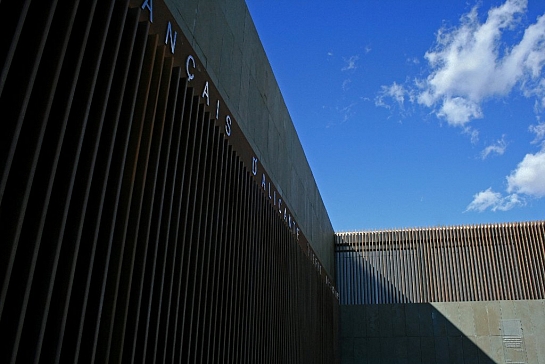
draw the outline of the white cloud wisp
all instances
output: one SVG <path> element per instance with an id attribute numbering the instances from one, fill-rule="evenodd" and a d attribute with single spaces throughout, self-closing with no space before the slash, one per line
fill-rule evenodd
<path id="1" fill-rule="evenodd" d="M 487 190 L 479 192 L 473 196 L 474 198 L 473 200 L 467 208 L 466 211 L 475 211 L 482 212 L 489 208 L 493 211 L 506 211 L 516 206 L 521 206 L 525 204 L 525 201 L 520 198 L 518 194 L 511 194 L 504 197 L 500 193 L 492 191 L 489 187 Z"/>
<path id="2" fill-rule="evenodd" d="M 352 55 L 349 59 L 345 59 L 346 64 L 347 65 L 340 70 L 343 71 L 353 70 L 357 68 L 356 62 L 359 60 L 359 56 L 357 55 L 353 56 Z"/>
<path id="3" fill-rule="evenodd" d="M 481 153 L 481 159 L 485 159 L 491 155 L 494 154 L 498 155 L 502 155 L 504 154 L 507 147 L 507 142 L 506 144 L 505 140 L 503 136 L 502 139 L 499 140 L 495 143 L 486 147 Z"/>
<path id="4" fill-rule="evenodd" d="M 403 109 L 406 95 L 413 102 L 413 97 L 407 89 L 402 85 L 395 82 L 390 86 L 382 86 L 379 95 L 375 99 L 375 105 L 387 108 L 391 106 L 384 101 L 385 98 L 391 98 L 397 103 L 399 107 Z"/>
<path id="5" fill-rule="evenodd" d="M 535 138 L 532 142 L 532 144 L 536 144 L 542 142 L 545 138 L 545 122 L 541 122 L 543 123 L 539 123 L 536 125 L 532 125 L 529 127 L 529 131 L 537 135 Z"/>

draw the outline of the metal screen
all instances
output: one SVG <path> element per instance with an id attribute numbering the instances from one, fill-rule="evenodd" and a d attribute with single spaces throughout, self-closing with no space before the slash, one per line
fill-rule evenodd
<path id="1" fill-rule="evenodd" d="M 62 362 L 275 363 L 329 363 L 336 362 L 338 301 L 285 222 L 250 173 L 202 97 L 187 80 L 184 67 L 177 64 L 163 35 L 149 33 L 150 21 L 142 21 L 140 6 L 130 7 L 128 1 L 28 0 L 1 0 L 0 5 L 0 257 L 0 363 Z"/>
<path id="2" fill-rule="evenodd" d="M 545 298 L 545 221 L 512 223 L 413 229 L 341 233 L 337 234 L 336 241 L 337 281 L 341 304 L 428 302 L 540 299 Z"/>

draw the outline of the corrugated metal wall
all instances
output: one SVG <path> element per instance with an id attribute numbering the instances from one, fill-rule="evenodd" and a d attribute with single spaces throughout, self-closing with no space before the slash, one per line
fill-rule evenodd
<path id="1" fill-rule="evenodd" d="M 138 362 L 329 363 L 337 361 L 338 300 L 233 148 L 199 96 L 183 76 L 160 35 L 148 34 L 150 22 L 139 22 L 140 8 L 128 8 L 128 1 L 28 0 L 4 0 L 0 1 L 0 273 L 0 363 L 61 362 Z"/>
<path id="2" fill-rule="evenodd" d="M 511 223 L 431 228 L 339 233 L 336 238 L 337 282 L 341 304 L 472 301 L 497 300 L 545 299 L 545 221 Z"/>

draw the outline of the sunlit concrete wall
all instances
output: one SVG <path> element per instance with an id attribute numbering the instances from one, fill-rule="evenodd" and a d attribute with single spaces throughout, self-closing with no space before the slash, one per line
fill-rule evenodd
<path id="1" fill-rule="evenodd" d="M 207 71 L 222 95 L 257 155 L 260 162 L 268 172 L 293 213 L 298 224 L 313 247 L 322 263 L 330 275 L 334 276 L 334 254 L 333 229 L 305 155 L 253 22 L 244 0 L 165 0 L 198 55 L 205 64 Z"/>
<path id="2" fill-rule="evenodd" d="M 368 305 L 341 305 L 341 352 L 343 364 L 362 363 L 545 363 L 545 300 L 521 300 L 519 301 L 497 301 L 424 303 Z"/>

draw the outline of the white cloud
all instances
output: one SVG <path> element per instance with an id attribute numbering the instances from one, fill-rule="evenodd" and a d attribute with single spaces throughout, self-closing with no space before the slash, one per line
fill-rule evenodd
<path id="1" fill-rule="evenodd" d="M 507 190 L 508 193 L 520 193 L 529 195 L 538 198 L 545 197 L 545 146 L 543 149 L 535 154 L 527 154 L 517 167 L 507 178 L 508 185 Z"/>
<path id="2" fill-rule="evenodd" d="M 489 188 L 486 190 L 478 193 L 473 196 L 474 198 L 473 200 L 467 208 L 466 211 L 470 211 L 473 210 L 481 212 L 485 210 L 490 207 L 497 205 L 502 198 L 500 193 L 494 192 Z"/>
<path id="3" fill-rule="evenodd" d="M 428 107 L 438 108 L 437 115 L 444 118 L 452 125 L 462 125 L 476 118 L 483 117 L 480 104 L 489 97 L 508 95 L 518 85 L 525 96 L 545 96 L 542 86 L 542 70 L 545 64 L 545 15 L 538 18 L 537 22 L 527 27 L 519 43 L 509 48 L 505 47 L 502 37 L 505 30 L 514 29 L 519 25 L 519 18 L 526 10 L 527 0 L 508 0 L 503 4 L 490 10 L 484 23 L 479 22 L 477 7 L 460 19 L 461 23 L 459 27 L 452 29 L 441 29 L 438 33 L 435 48 L 424 55 L 431 68 L 431 73 L 425 80 L 418 98 L 419 103 Z"/>
<path id="4" fill-rule="evenodd" d="M 536 135 L 533 144 L 541 144 L 541 150 L 534 154 L 529 153 L 506 178 L 506 189 L 503 193 L 494 191 L 490 188 L 475 194 L 466 211 L 504 211 L 526 204 L 527 199 L 545 197 L 545 123 L 540 119 L 545 106 L 545 13 L 526 24 L 527 0 L 505 0 L 499 6 L 491 8 L 483 19 L 477 6 L 461 17 L 458 25 L 449 28 L 443 27 L 437 33 L 435 44 L 424 56 L 428 67 L 427 73 L 411 82 L 382 86 L 375 100 L 375 105 L 389 108 L 397 104 L 404 113 L 407 102 L 427 108 L 440 119 L 446 120 L 448 124 L 462 128 L 463 132 L 471 136 L 472 143 L 476 143 L 479 135 L 471 123 L 475 119 L 484 118 L 483 106 L 488 100 L 505 98 L 515 92 L 524 97 L 535 99 L 534 110 L 539 124 L 530 126 L 530 131 Z M 481 158 L 485 159 L 493 155 L 502 155 L 508 145 L 503 138 L 481 150 Z"/>
<path id="5" fill-rule="evenodd" d="M 465 126 L 464 129 L 464 133 L 470 136 L 471 143 L 473 144 L 477 144 L 479 140 L 479 131 L 468 126 Z"/>
<path id="6" fill-rule="evenodd" d="M 504 136 L 501 137 L 503 138 L 499 140 L 495 142 L 495 143 L 488 146 L 481 152 L 481 159 L 485 159 L 490 155 L 492 154 L 503 155 L 507 147 L 507 143 L 505 141 Z"/>
<path id="7" fill-rule="evenodd" d="M 508 195 L 503 197 L 501 193 L 495 192 L 489 187 L 487 190 L 479 192 L 473 196 L 474 198 L 472 202 L 467 207 L 466 211 L 475 211 L 482 212 L 489 208 L 493 211 L 506 211 L 512 209 L 513 207 L 525 205 L 525 201 L 522 199 L 516 193 Z"/>
<path id="8" fill-rule="evenodd" d="M 514 193 L 504 197 L 500 205 L 496 206 L 498 207 L 496 208 L 502 211 L 506 211 L 518 206 L 522 206 L 526 205 L 526 200 L 518 195 L 518 194 Z"/>
<path id="9" fill-rule="evenodd" d="M 540 142 L 545 139 L 545 122 L 541 122 L 543 123 L 539 123 L 536 125 L 530 125 L 529 130 L 536 135 L 535 139 L 532 141 L 532 145 Z"/>
<path id="10" fill-rule="evenodd" d="M 478 118 L 482 118 L 482 112 L 479 105 L 476 103 L 460 97 L 454 97 L 450 98 L 445 98 L 442 105 L 436 116 L 443 117 L 452 125 L 459 126 L 463 126 L 472 119 Z"/>
<path id="11" fill-rule="evenodd" d="M 545 144 L 540 151 L 534 154 L 527 154 L 506 179 L 507 181 L 506 196 L 494 191 L 490 188 L 474 195 L 473 200 L 468 206 L 466 211 L 476 211 L 481 212 L 487 209 L 505 211 L 517 206 L 524 206 L 526 203 L 526 198 L 540 198 L 545 197 Z"/>
<path id="12" fill-rule="evenodd" d="M 357 68 L 356 63 L 359 59 L 359 56 L 358 55 L 352 56 L 348 59 L 344 59 L 347 64 L 346 66 L 341 69 L 341 71 L 343 71 L 352 70 Z"/>
<path id="13" fill-rule="evenodd" d="M 545 81 L 542 70 L 545 66 L 545 15 L 538 17 L 536 22 L 526 27 L 518 43 L 508 45 L 504 37 L 507 30 L 512 31 L 520 30 L 522 17 L 527 9 L 527 0 L 506 0 L 502 5 L 490 9 L 484 22 L 480 22 L 477 6 L 461 17 L 459 26 L 452 28 L 442 28 L 437 33 L 435 46 L 424 55 L 430 69 L 428 76 L 423 79 L 417 79 L 411 87 L 415 89 L 416 96 L 414 100 L 420 105 L 430 108 L 439 118 L 443 118 L 451 125 L 465 127 L 471 120 L 484 117 L 481 104 L 492 97 L 504 97 L 514 90 L 518 90 L 526 97 L 535 97 L 545 109 Z"/>
<path id="14" fill-rule="evenodd" d="M 406 89 L 403 85 L 394 82 L 391 86 L 382 86 L 379 95 L 375 99 L 375 105 L 385 107 L 390 109 L 390 105 L 385 102 L 385 98 L 390 98 L 397 102 L 398 106 L 402 108 L 404 107 L 405 97 L 409 97 L 409 99 L 412 103 L 414 97 L 410 91 Z"/>

